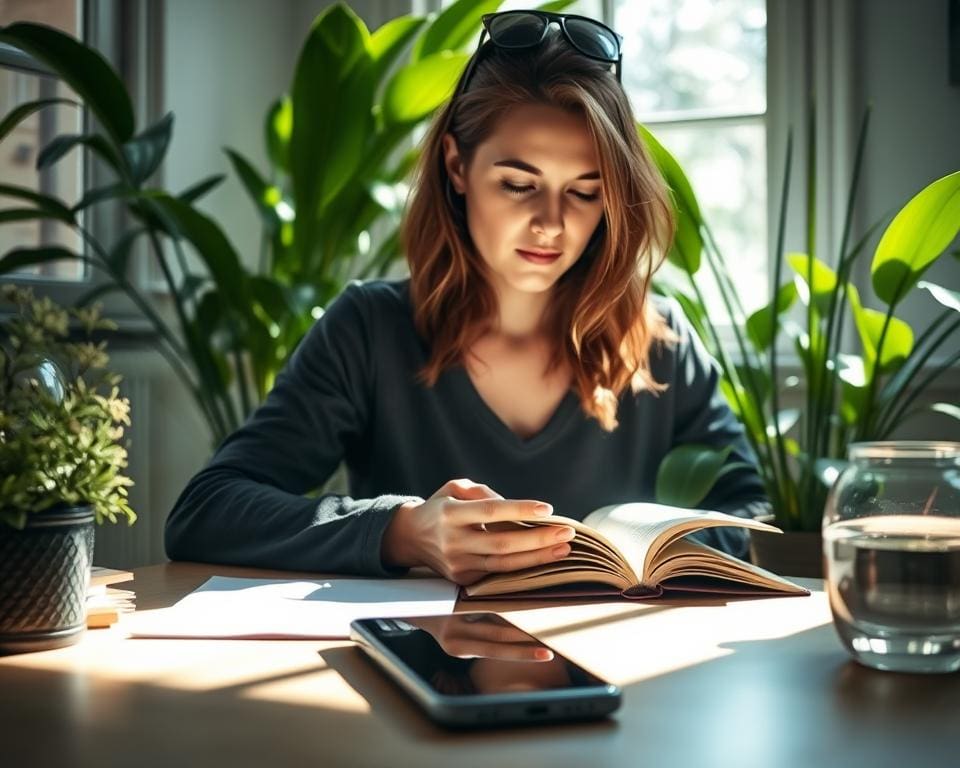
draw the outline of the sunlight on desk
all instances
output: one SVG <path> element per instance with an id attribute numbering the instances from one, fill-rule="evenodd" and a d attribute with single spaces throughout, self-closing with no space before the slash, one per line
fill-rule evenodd
<path id="1" fill-rule="evenodd" d="M 727 645 L 740 642 L 771 640 L 796 634 L 832 622 L 827 596 L 823 591 L 815 591 L 809 596 L 736 601 L 714 606 L 689 606 L 603 604 L 554 607 L 547 611 L 508 611 L 500 604 L 501 611 L 512 621 L 598 674 L 624 686 L 734 653 Z"/>

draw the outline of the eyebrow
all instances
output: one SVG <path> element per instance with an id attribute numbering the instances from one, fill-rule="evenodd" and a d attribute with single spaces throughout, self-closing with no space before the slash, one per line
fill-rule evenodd
<path id="1" fill-rule="evenodd" d="M 513 168 L 533 174 L 538 176 L 542 176 L 542 171 L 534 166 L 519 159 L 510 158 L 494 162 L 492 165 Z M 600 171 L 592 171 L 579 175 L 576 180 L 600 180 Z"/>

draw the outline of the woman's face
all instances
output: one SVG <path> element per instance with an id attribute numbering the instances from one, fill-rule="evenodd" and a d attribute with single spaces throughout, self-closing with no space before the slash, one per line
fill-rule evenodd
<path id="1" fill-rule="evenodd" d="M 538 293 L 549 291 L 559 278 L 577 262 L 603 214 L 598 157 L 584 116 L 553 107 L 533 104 L 515 107 L 502 118 L 489 138 L 478 146 L 469 166 L 465 168 L 452 135 L 444 136 L 446 168 L 456 191 L 465 195 L 468 228 L 474 244 L 491 273 L 495 289 L 502 298 L 505 292 Z"/>

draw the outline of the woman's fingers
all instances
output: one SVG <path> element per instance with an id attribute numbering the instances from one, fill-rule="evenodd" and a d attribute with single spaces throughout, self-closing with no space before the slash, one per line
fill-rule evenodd
<path id="1" fill-rule="evenodd" d="M 553 511 L 552 506 L 546 503 L 532 500 L 505 500 L 501 498 L 481 498 L 483 499 L 455 501 L 447 505 L 445 510 L 450 522 L 456 525 L 466 526 L 549 516 Z"/>
<path id="2" fill-rule="evenodd" d="M 562 525 L 551 525 L 506 532 L 480 531 L 464 538 L 465 549 L 476 554 L 495 554 L 504 555 L 519 552 L 528 552 L 541 549 L 547 549 L 555 545 L 562 544 L 571 540 L 576 536 L 573 527 Z"/>
<path id="3" fill-rule="evenodd" d="M 500 555 L 494 554 L 477 554 L 465 556 L 464 570 L 477 570 L 491 572 L 504 572 L 518 570 L 557 561 L 562 559 L 569 555 L 571 549 L 569 544 L 563 543 L 547 548 L 543 548 L 532 551 Z"/>

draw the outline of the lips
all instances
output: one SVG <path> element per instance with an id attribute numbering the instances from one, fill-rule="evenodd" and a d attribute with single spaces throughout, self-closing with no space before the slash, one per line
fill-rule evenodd
<path id="1" fill-rule="evenodd" d="M 516 249 L 516 251 L 521 257 L 530 262 L 537 264 L 549 264 L 555 262 L 561 256 L 561 252 L 536 249 L 529 250 L 525 249 Z"/>

